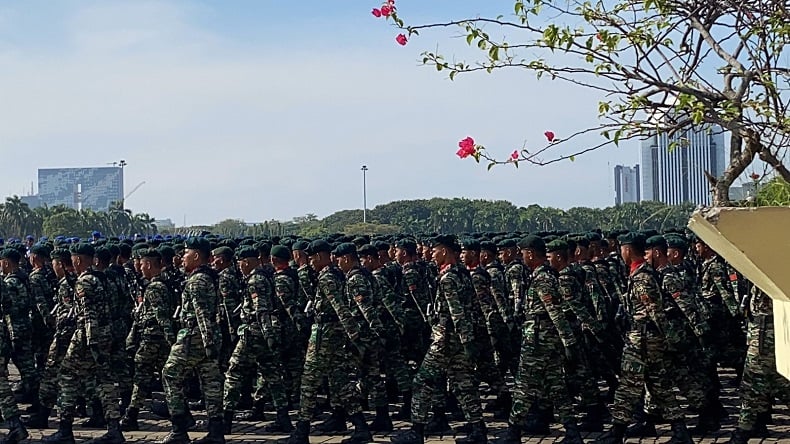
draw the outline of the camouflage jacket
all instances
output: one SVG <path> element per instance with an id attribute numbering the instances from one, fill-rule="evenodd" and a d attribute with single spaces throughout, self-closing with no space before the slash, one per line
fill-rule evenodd
<path id="1" fill-rule="evenodd" d="M 299 282 L 299 292 L 297 296 L 298 305 L 303 311 L 309 300 L 312 300 L 317 288 L 317 274 L 309 264 L 305 264 L 297 269 L 297 274 Z"/>
<path id="2" fill-rule="evenodd" d="M 579 280 L 577 272 L 572 266 L 568 266 L 560 271 L 558 277 L 558 289 L 562 299 L 563 310 L 570 324 L 576 329 L 586 328 L 596 335 L 601 334 L 603 329 L 601 324 L 597 318 L 592 315 L 592 307 Z"/>
<path id="3" fill-rule="evenodd" d="M 349 271 L 346 275 L 346 298 L 349 302 L 351 312 L 359 324 L 365 326 L 361 331 L 368 332 L 378 338 L 385 337 L 386 332 L 381 321 L 380 310 L 380 302 L 377 298 L 379 291 L 378 284 L 376 280 L 369 271 L 361 267 L 357 266 Z"/>
<path id="4" fill-rule="evenodd" d="M 349 302 L 346 297 L 345 282 L 345 277 L 341 270 L 332 265 L 328 265 L 321 270 L 318 274 L 316 289 L 315 304 L 315 308 L 316 324 L 334 323 L 339 322 L 348 338 L 352 341 L 357 341 L 360 337 L 360 331 L 361 327 L 349 309 Z"/>
<path id="5" fill-rule="evenodd" d="M 700 277 L 700 286 L 703 297 L 713 305 L 724 305 L 731 316 L 737 316 L 739 302 L 733 292 L 728 277 L 725 264 L 716 256 L 704 261 L 702 265 L 702 271 Z"/>
<path id="6" fill-rule="evenodd" d="M 231 266 L 224 269 L 218 273 L 218 289 L 220 300 L 219 314 L 221 319 L 239 318 L 237 308 L 243 303 L 244 291 L 242 281 L 239 276 L 235 267 Z"/>
<path id="7" fill-rule="evenodd" d="M 176 337 L 176 333 L 172 318 L 172 314 L 175 309 L 172 305 L 173 297 L 169 288 L 165 282 L 165 278 L 160 275 L 153 278 L 145 289 L 142 303 L 139 305 L 136 323 L 142 336 L 163 336 L 169 344 L 174 344 Z"/>
<path id="8" fill-rule="evenodd" d="M 193 332 L 195 327 L 197 327 L 205 348 L 212 348 L 221 344 L 221 337 L 218 324 L 216 322 L 219 302 L 218 285 L 218 277 L 216 272 L 205 264 L 194 270 L 188 275 L 182 295 L 182 300 L 180 314 L 181 325 Z"/>
<path id="9" fill-rule="evenodd" d="M 106 279 L 103 273 L 93 270 L 89 270 L 79 275 L 75 283 L 75 297 L 76 329 L 84 330 L 87 346 L 96 345 L 103 347 L 109 346 L 112 340 L 111 327 L 112 322 L 108 298 L 103 285 Z"/>
<path id="10" fill-rule="evenodd" d="M 298 277 L 295 278 L 293 269 L 284 269 L 282 270 L 277 270 L 274 275 L 274 287 L 277 305 L 276 311 L 279 319 L 284 326 L 294 327 L 302 323 L 304 316 L 302 310 L 298 304 L 298 296 L 299 286 Z"/>
<path id="11" fill-rule="evenodd" d="M 631 317 L 631 325 L 627 337 L 632 344 L 640 346 L 648 335 L 654 337 L 658 336 L 666 338 L 667 333 L 672 331 L 672 327 L 669 322 L 664 311 L 664 301 L 660 284 L 656 278 L 657 273 L 648 263 L 641 263 L 629 276 L 627 292 L 624 296 L 623 303 L 627 312 Z"/>
<path id="12" fill-rule="evenodd" d="M 524 312 L 524 299 L 526 290 L 529 286 L 529 275 L 526 266 L 519 260 L 516 260 L 506 265 L 504 273 L 510 304 L 513 308 L 515 317 L 523 316 Z"/>
<path id="13" fill-rule="evenodd" d="M 401 330 L 405 329 L 406 321 L 406 317 L 403 305 L 403 300 L 398 295 L 387 276 L 387 271 L 386 267 L 382 267 L 373 271 L 372 274 L 377 281 L 378 291 L 378 298 L 381 302 L 382 307 L 381 314 L 382 322 L 388 327 L 396 326 Z"/>
<path id="14" fill-rule="evenodd" d="M 6 327 L 9 333 L 9 337 L 12 341 L 19 337 L 24 337 L 31 334 L 32 329 L 31 314 L 31 299 L 28 292 L 27 276 L 21 271 L 4 276 L 4 284 L 2 302 L 2 306 Z"/>
<path id="15" fill-rule="evenodd" d="M 242 300 L 241 316 L 244 323 L 257 329 L 267 338 L 271 337 L 274 338 L 279 337 L 281 330 L 281 322 L 275 312 L 275 293 L 274 284 L 272 280 L 264 269 L 259 267 L 252 271 L 246 278 L 246 285 Z"/>
<path id="16" fill-rule="evenodd" d="M 530 276 L 530 284 L 526 292 L 525 309 L 526 320 L 525 327 L 528 337 L 538 330 L 543 322 L 550 321 L 562 342 L 565 346 L 575 345 L 576 341 L 573 331 L 563 311 L 561 294 L 559 288 L 559 283 L 556 272 L 545 263 L 535 269 Z M 541 329 L 541 333 L 548 333 L 548 331 Z"/>
<path id="17" fill-rule="evenodd" d="M 472 300 L 475 296 L 473 285 L 466 271 L 456 264 L 444 266 L 440 271 L 436 299 L 433 311 L 438 320 L 433 326 L 433 341 L 439 341 L 445 339 L 457 338 L 463 344 L 472 343 L 475 339 L 475 326 L 472 320 Z"/>
<path id="18" fill-rule="evenodd" d="M 54 292 L 45 269 L 41 268 L 33 271 L 29 276 L 29 285 L 32 301 L 34 305 L 34 310 L 37 316 L 45 319 L 49 317 L 50 313 L 54 306 Z"/>
<path id="19" fill-rule="evenodd" d="M 495 260 L 485 266 L 486 271 L 490 277 L 490 292 L 502 319 L 507 324 L 514 322 L 513 307 L 508 297 L 508 288 L 504 272 L 504 268 L 498 260 Z"/>

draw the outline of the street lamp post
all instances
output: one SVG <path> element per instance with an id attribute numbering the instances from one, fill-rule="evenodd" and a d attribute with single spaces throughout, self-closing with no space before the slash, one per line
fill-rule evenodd
<path id="1" fill-rule="evenodd" d="M 363 223 L 367 223 L 367 219 L 366 215 L 367 211 L 366 198 L 366 173 L 368 170 L 368 166 L 364 165 L 360 168 L 363 173 Z"/>
<path id="2" fill-rule="evenodd" d="M 121 210 L 125 210 L 125 195 L 124 184 L 125 180 L 124 175 L 124 167 L 127 166 L 127 162 L 123 159 L 122 158 L 118 164 L 121 170 Z"/>

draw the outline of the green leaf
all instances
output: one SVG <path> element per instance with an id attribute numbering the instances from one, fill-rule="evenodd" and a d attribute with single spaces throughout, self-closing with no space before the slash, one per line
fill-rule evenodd
<path id="1" fill-rule="evenodd" d="M 471 46 L 472 43 L 474 39 L 474 34 L 471 33 L 467 35 L 466 40 L 468 45 Z"/>
<path id="2" fill-rule="evenodd" d="M 575 161 L 575 157 L 576 156 L 572 155 L 570 157 L 569 155 L 569 160 L 573 162 Z"/>
<path id="3" fill-rule="evenodd" d="M 486 50 L 487 48 L 487 42 L 483 39 L 482 39 L 478 41 L 478 45 L 477 45 L 480 50 Z"/>
<path id="4" fill-rule="evenodd" d="M 490 171 L 495 165 L 495 163 L 491 162 L 493 163 L 489 163 L 489 165 L 487 167 L 487 171 Z"/>

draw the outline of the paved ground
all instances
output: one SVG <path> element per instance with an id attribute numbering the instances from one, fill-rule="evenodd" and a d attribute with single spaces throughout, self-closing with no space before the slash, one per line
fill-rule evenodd
<path id="1" fill-rule="evenodd" d="M 725 387 L 723 402 L 731 414 L 721 431 L 709 437 L 696 439 L 698 443 L 723 443 L 728 442 L 730 432 L 737 418 L 738 403 L 736 390 L 731 387 L 732 374 L 723 374 L 723 380 Z M 142 431 L 125 433 L 127 441 L 143 443 L 155 442 L 162 439 L 169 430 L 169 421 L 156 418 L 149 413 L 142 411 L 140 423 Z M 235 443 L 252 442 L 272 442 L 285 436 L 263 434 L 263 427 L 269 422 L 238 422 L 234 425 L 234 434 L 225 438 Z M 774 425 L 769 426 L 771 437 L 763 440 L 754 439 L 750 443 L 790 443 L 790 410 L 785 406 L 777 406 L 774 415 Z M 551 436 L 537 437 L 524 437 L 522 443 L 554 443 L 559 441 L 562 436 L 558 425 L 554 425 Z M 659 427 L 660 438 L 629 439 L 627 443 L 664 443 L 668 441 L 670 434 L 668 425 L 663 425 Z M 80 428 L 79 423 L 83 420 L 76 420 L 74 431 L 79 440 L 86 440 L 102 434 L 104 430 Z M 346 436 L 328 436 L 312 435 L 310 439 L 311 443 L 338 443 Z M 495 422 L 488 416 L 489 437 L 492 438 L 503 431 L 506 425 L 501 422 Z M 204 436 L 202 420 L 206 417 L 200 412 L 195 412 L 198 425 L 195 432 L 189 433 L 192 438 Z M 46 430 L 31 430 L 31 440 L 35 441 L 46 435 L 53 433 L 54 429 Z M 448 436 L 441 439 L 432 437 L 428 442 L 452 442 L 453 437 Z M 379 435 L 374 437 L 377 443 L 389 442 L 389 436 Z M 402 422 L 396 422 L 396 429 L 407 429 L 409 424 Z M 589 434 L 584 436 L 585 440 L 593 440 L 598 434 Z M 55 428 L 56 422 L 54 416 L 50 419 L 50 426 Z M 696 419 L 690 415 L 688 420 L 691 426 Z M 463 423 L 453 423 L 454 427 Z M 27 407 L 21 404 L 21 408 Z"/>

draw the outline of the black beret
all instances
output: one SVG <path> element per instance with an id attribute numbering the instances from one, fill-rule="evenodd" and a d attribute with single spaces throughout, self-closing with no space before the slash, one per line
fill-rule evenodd
<path id="1" fill-rule="evenodd" d="M 271 253 L 272 245 L 273 244 L 267 241 L 263 241 L 258 243 L 255 246 L 258 250 L 263 256 L 269 256 Z"/>
<path id="2" fill-rule="evenodd" d="M 14 262 L 20 262 L 22 256 L 19 251 L 14 248 L 4 248 L 0 253 L 1 258 L 10 260 Z"/>
<path id="3" fill-rule="evenodd" d="M 688 249 L 688 242 L 684 238 L 679 235 L 666 235 L 665 238 L 667 243 L 667 247 L 670 248 L 679 249 L 685 251 Z"/>
<path id="4" fill-rule="evenodd" d="M 579 236 L 574 239 L 578 247 L 588 248 L 590 245 L 590 241 L 587 236 Z"/>
<path id="5" fill-rule="evenodd" d="M 653 229 L 648 229 L 644 230 L 641 230 L 640 233 L 647 239 L 648 239 L 659 234 L 657 230 Z"/>
<path id="6" fill-rule="evenodd" d="M 635 232 L 628 232 L 630 233 L 623 234 L 618 237 L 618 242 L 622 245 L 631 245 L 639 249 L 644 249 L 645 245 L 645 237 L 641 233 Z"/>
<path id="7" fill-rule="evenodd" d="M 518 243 L 518 247 L 524 249 L 532 249 L 541 252 L 546 252 L 546 245 L 543 239 L 535 235 L 529 235 L 521 239 Z"/>
<path id="8" fill-rule="evenodd" d="M 596 232 L 590 232 L 586 234 L 587 239 L 591 242 L 599 242 L 603 239 L 602 238 L 601 234 Z"/>
<path id="9" fill-rule="evenodd" d="M 30 249 L 30 253 L 33 254 L 44 257 L 48 257 L 50 253 L 50 249 L 47 246 L 39 244 L 35 244 L 37 245 L 33 245 Z"/>
<path id="10" fill-rule="evenodd" d="M 112 244 L 108 244 L 107 247 L 108 248 L 110 252 L 112 257 L 115 257 L 120 255 L 120 249 L 118 245 L 113 243 Z"/>
<path id="11" fill-rule="evenodd" d="M 378 257 L 379 255 L 379 251 L 381 250 L 377 249 L 374 245 L 367 244 L 359 248 L 357 252 L 359 256 L 371 256 Z"/>
<path id="12" fill-rule="evenodd" d="M 95 248 L 94 256 L 101 262 L 108 262 L 112 259 L 112 255 L 109 249 L 104 246 L 100 246 L 97 248 Z"/>
<path id="13" fill-rule="evenodd" d="M 161 259 L 164 257 L 159 249 L 153 248 L 149 248 L 141 253 L 141 258 L 156 259 Z"/>
<path id="14" fill-rule="evenodd" d="M 514 239 L 507 238 L 509 239 L 504 239 L 498 242 L 496 245 L 498 249 L 512 248 L 516 248 L 517 246 L 517 241 Z"/>
<path id="15" fill-rule="evenodd" d="M 566 244 L 567 244 L 567 248 L 569 252 L 575 252 L 577 245 L 577 243 L 575 239 L 571 238 L 565 240 Z"/>
<path id="16" fill-rule="evenodd" d="M 223 245 L 211 251 L 211 255 L 214 256 L 223 256 L 228 259 L 232 259 L 234 255 L 234 251 L 231 247 L 224 245 Z"/>
<path id="17" fill-rule="evenodd" d="M 404 250 L 410 254 L 416 254 L 417 249 L 417 245 L 415 241 L 411 239 L 406 238 L 396 241 L 395 247 Z"/>
<path id="18" fill-rule="evenodd" d="M 496 245 L 494 242 L 490 241 L 481 241 L 480 244 L 480 250 L 483 251 L 496 252 Z"/>
<path id="19" fill-rule="evenodd" d="M 309 255 L 314 255 L 323 252 L 332 252 L 332 247 L 327 241 L 322 239 L 318 239 L 311 242 L 308 246 L 307 250 L 306 250 Z"/>
<path id="20" fill-rule="evenodd" d="M 68 249 L 63 248 L 59 248 L 54 250 L 50 253 L 50 259 L 53 260 L 70 261 L 70 257 L 71 255 Z"/>
<path id="21" fill-rule="evenodd" d="M 161 245 L 158 249 L 162 257 L 162 258 L 167 260 L 171 259 L 176 255 L 176 251 L 175 250 L 172 246 L 168 245 Z"/>
<path id="22" fill-rule="evenodd" d="M 190 237 L 185 240 L 184 244 L 184 248 L 188 250 L 195 250 L 200 252 L 206 255 L 210 254 L 211 249 L 211 245 L 208 239 L 201 237 Z"/>
<path id="23" fill-rule="evenodd" d="M 217 244 L 220 246 L 224 246 L 228 247 L 232 250 L 235 250 L 238 246 L 238 245 L 234 240 L 230 239 L 224 239 Z"/>
<path id="24" fill-rule="evenodd" d="M 253 247 L 247 246 L 243 246 L 238 249 L 235 256 L 239 259 L 258 258 L 259 256 L 259 250 Z"/>
<path id="25" fill-rule="evenodd" d="M 559 239 L 555 239 L 546 244 L 545 247 L 547 252 L 566 251 L 570 248 L 566 241 Z"/>
<path id="26" fill-rule="evenodd" d="M 79 243 L 71 245 L 70 252 L 73 255 L 80 255 L 93 257 L 95 254 L 95 249 L 91 244 L 87 243 Z"/>
<path id="27" fill-rule="evenodd" d="M 332 253 L 336 256 L 341 256 L 351 254 L 356 254 L 357 251 L 355 243 L 345 242 L 340 244 L 336 247 Z"/>
<path id="28" fill-rule="evenodd" d="M 434 245 L 440 245 L 460 252 L 460 247 L 458 244 L 457 239 L 454 235 L 448 234 L 443 235 L 438 235 L 431 240 Z"/>
<path id="29" fill-rule="evenodd" d="M 120 255 L 126 258 L 130 257 L 131 256 L 132 248 L 128 243 L 123 242 L 119 245 Z"/>
<path id="30" fill-rule="evenodd" d="M 376 241 L 371 244 L 377 251 L 385 251 L 390 249 L 390 244 L 384 241 Z"/>
<path id="31" fill-rule="evenodd" d="M 285 260 L 289 260 L 291 257 L 291 250 L 287 246 L 283 245 L 276 245 L 271 248 L 270 255 L 277 258 Z"/>
<path id="32" fill-rule="evenodd" d="M 481 247 L 480 242 L 476 239 L 470 238 L 466 238 L 461 241 L 461 246 L 463 250 L 475 251 L 479 252 L 481 251 Z"/>
<path id="33" fill-rule="evenodd" d="M 291 247 L 292 251 L 299 251 L 306 250 L 310 244 L 306 241 L 302 240 L 298 240 L 292 244 Z"/>
<path id="34" fill-rule="evenodd" d="M 655 235 L 646 239 L 645 244 L 646 248 L 663 248 L 663 249 L 667 248 L 667 242 L 663 235 Z"/>

